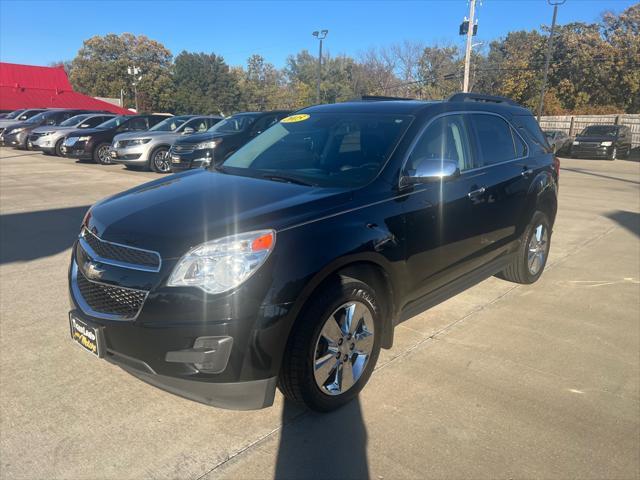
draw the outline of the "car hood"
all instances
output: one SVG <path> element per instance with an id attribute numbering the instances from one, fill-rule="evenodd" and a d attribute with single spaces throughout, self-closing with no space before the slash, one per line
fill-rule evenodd
<path id="1" fill-rule="evenodd" d="M 137 131 L 135 132 L 127 132 L 118 134 L 113 138 L 116 140 L 136 139 L 143 138 L 157 138 L 161 137 L 172 138 L 178 137 L 182 134 L 174 132 L 158 131 Z"/>
<path id="2" fill-rule="evenodd" d="M 36 127 L 37 125 L 32 124 L 25 122 L 10 122 L 0 126 L 5 128 L 5 132 L 15 128 Z"/>
<path id="3" fill-rule="evenodd" d="M 229 137 L 234 136 L 239 134 L 237 133 L 230 133 L 208 132 L 204 132 L 202 133 L 198 133 L 186 136 L 177 140 L 175 144 L 195 144 L 203 142 L 217 138 Z"/>
<path id="4" fill-rule="evenodd" d="M 590 135 L 588 136 L 576 136 L 575 139 L 576 141 L 593 142 L 616 141 L 616 137 L 614 137 L 603 135 Z"/>
<path id="5" fill-rule="evenodd" d="M 70 126 L 64 126 L 66 127 L 51 125 L 49 126 L 44 126 L 38 127 L 33 130 L 33 133 L 43 133 L 57 131 L 70 131 L 78 129 L 76 128 L 78 127 Z"/>
<path id="6" fill-rule="evenodd" d="M 73 137 L 88 136 L 100 134 L 104 134 L 113 131 L 113 129 L 106 129 L 90 128 L 85 129 L 75 129 L 71 131 L 67 134 L 67 137 Z"/>
<path id="7" fill-rule="evenodd" d="M 340 211 L 351 197 L 351 190 L 312 187 L 222 173 L 206 170 L 194 170 L 151 182 L 102 200 L 93 206 L 87 220 L 89 228 L 98 236 L 109 241 L 157 251 L 166 259 L 180 257 L 192 247 L 201 243 L 235 233 L 270 228 L 278 230 Z"/>

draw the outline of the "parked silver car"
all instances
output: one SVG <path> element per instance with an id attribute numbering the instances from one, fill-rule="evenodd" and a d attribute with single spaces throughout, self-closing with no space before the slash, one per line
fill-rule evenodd
<path id="1" fill-rule="evenodd" d="M 44 126 L 34 129 L 31 133 L 28 139 L 29 145 L 32 150 L 39 150 L 46 154 L 62 156 L 60 151 L 65 135 L 71 131 L 88 128 L 95 128 L 114 117 L 114 114 L 102 113 L 97 114 L 96 113 L 74 115 L 70 118 L 56 126 Z"/>
<path id="2" fill-rule="evenodd" d="M 175 140 L 183 135 L 187 135 L 198 132 L 203 132 L 220 121 L 223 117 L 215 116 L 188 116 L 174 116 L 159 123 L 147 131 L 141 132 L 130 132 L 116 135 L 113 141 L 110 154 L 113 162 L 131 166 L 143 167 L 161 173 L 167 173 L 171 171 L 170 161 L 168 157 L 168 151 Z"/>

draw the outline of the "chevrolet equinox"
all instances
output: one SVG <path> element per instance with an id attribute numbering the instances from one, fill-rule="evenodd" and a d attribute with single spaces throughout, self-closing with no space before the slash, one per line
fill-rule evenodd
<path id="1" fill-rule="evenodd" d="M 100 201 L 87 212 L 72 251 L 69 279 L 72 307 L 69 317 L 71 337 L 84 349 L 119 366 L 140 379 L 171 392 L 209 405 L 237 409 L 253 409 L 271 406 L 277 386 L 287 398 L 318 411 L 330 411 L 353 399 L 367 383 L 382 348 L 392 348 L 395 325 L 494 275 L 513 282 L 531 284 L 541 276 L 546 263 L 557 206 L 559 165 L 531 112 L 507 99 L 475 94 L 456 94 L 447 100 L 432 102 L 365 97 L 358 101 L 309 107 L 284 118 L 229 156 L 223 163 L 159 179 Z"/>

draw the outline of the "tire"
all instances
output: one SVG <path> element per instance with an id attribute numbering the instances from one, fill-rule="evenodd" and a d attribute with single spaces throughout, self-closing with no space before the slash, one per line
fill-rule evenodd
<path id="1" fill-rule="evenodd" d="M 168 158 L 168 154 L 169 148 L 165 146 L 161 146 L 154 149 L 151 153 L 149 159 L 149 163 L 150 167 L 154 172 L 164 174 L 171 173 L 171 164 Z"/>
<path id="2" fill-rule="evenodd" d="M 63 157 L 63 155 L 61 151 L 62 143 L 63 145 L 64 137 L 56 142 L 54 149 L 55 153 L 56 156 Z"/>
<path id="3" fill-rule="evenodd" d="M 536 282 L 543 273 L 549 253 L 551 237 L 551 230 L 548 218 L 543 212 L 537 210 L 522 236 L 522 241 L 517 253 L 513 260 L 498 276 L 503 279 L 516 283 L 525 284 L 530 284 Z M 537 256 L 531 256 L 532 252 L 532 248 L 536 248 Z M 532 266 L 532 260 L 536 261 Z M 542 226 L 542 230 L 538 229 Z"/>
<path id="4" fill-rule="evenodd" d="M 614 146 L 612 150 L 611 154 L 609 154 L 608 158 L 611 162 L 612 161 L 616 160 L 617 156 L 617 147 Z"/>
<path id="5" fill-rule="evenodd" d="M 102 165 L 108 165 L 112 163 L 111 159 L 109 155 L 109 151 L 110 143 L 101 143 L 96 146 L 94 150 L 92 155 L 94 163 L 98 163 Z"/>
<path id="6" fill-rule="evenodd" d="M 278 381 L 278 387 L 287 399 L 319 412 L 328 412 L 343 406 L 357 396 L 368 381 L 378 359 L 382 329 L 382 321 L 374 290 L 364 282 L 348 277 L 337 277 L 333 282 L 320 290 L 314 295 L 294 326 L 286 348 Z M 349 310 L 352 314 L 352 329 L 348 328 L 346 320 Z"/>
<path id="7" fill-rule="evenodd" d="M 618 158 L 623 159 L 628 159 L 630 154 L 631 147 L 628 147 L 624 152 L 624 154 L 621 153 Z"/>

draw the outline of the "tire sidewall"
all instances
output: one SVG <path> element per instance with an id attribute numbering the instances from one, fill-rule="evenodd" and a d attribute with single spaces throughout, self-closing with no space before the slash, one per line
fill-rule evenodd
<path id="1" fill-rule="evenodd" d="M 329 295 L 322 296 L 322 300 L 314 303 L 302 320 L 312 322 L 314 326 L 308 339 L 303 382 L 306 387 L 303 391 L 304 401 L 315 410 L 322 411 L 331 411 L 347 403 L 357 396 L 369 379 L 375 367 L 379 355 L 382 330 L 383 326 L 380 312 L 373 289 L 363 282 L 353 279 L 344 279 L 339 288 L 334 288 Z M 363 303 L 370 311 L 374 325 L 374 343 L 372 351 L 364 371 L 356 383 L 344 393 L 334 396 L 324 393 L 316 383 L 313 371 L 316 344 L 321 331 L 327 318 L 338 308 L 349 301 L 357 301 Z"/>
<path id="2" fill-rule="evenodd" d="M 527 283 L 533 283 L 538 280 L 544 271 L 549 256 L 552 233 L 548 217 L 542 211 L 536 211 L 523 237 L 524 241 L 521 256 L 521 260 L 524 266 L 523 270 L 526 277 Z M 546 250 L 543 263 L 537 274 L 533 275 L 530 271 L 528 265 L 528 251 L 530 239 L 535 233 L 535 228 L 541 223 L 547 231 L 547 239 Z"/>
<path id="3" fill-rule="evenodd" d="M 54 149 L 54 155 L 61 157 L 63 156 L 61 151 L 61 147 L 64 140 L 64 137 L 56 142 Z"/>

